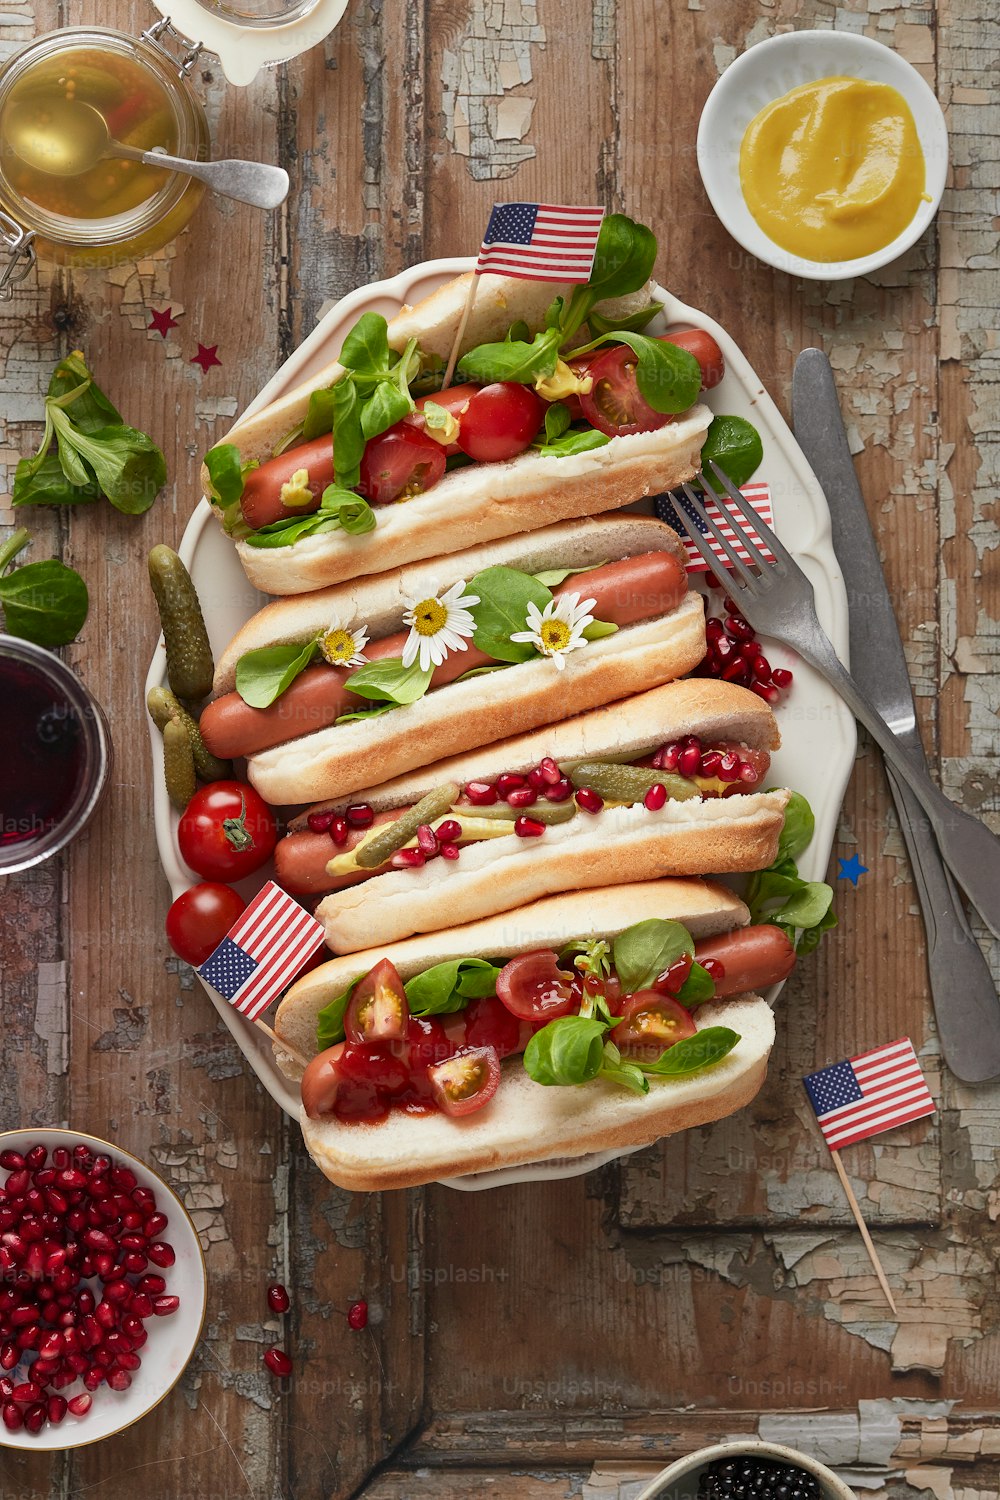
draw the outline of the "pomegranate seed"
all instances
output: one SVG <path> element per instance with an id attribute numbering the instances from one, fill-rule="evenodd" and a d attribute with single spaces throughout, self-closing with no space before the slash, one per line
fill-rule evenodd
<path id="1" fill-rule="evenodd" d="M 144 1327 L 142 1318 L 133 1313 L 128 1313 L 122 1318 L 121 1325 L 122 1332 L 131 1339 L 139 1335 L 144 1331 Z"/>
<path id="2" fill-rule="evenodd" d="M 16 1432 L 23 1426 L 23 1419 L 20 1410 L 12 1401 L 6 1401 L 2 1409 L 2 1417 L 4 1425 L 8 1431 Z"/>
<path id="3" fill-rule="evenodd" d="M 11 1173 L 7 1179 L 6 1188 L 8 1198 L 17 1197 L 25 1193 L 30 1184 L 30 1176 L 28 1171 L 23 1168 Z"/>
<path id="4" fill-rule="evenodd" d="M 86 1186 L 86 1178 L 83 1172 L 76 1168 L 68 1167 L 58 1172 L 56 1180 L 57 1184 L 60 1188 L 67 1190 L 80 1189 Z"/>
<path id="5" fill-rule="evenodd" d="M 676 743 L 671 743 L 662 747 L 657 753 L 653 761 L 654 768 L 676 771 L 681 747 Z"/>
<path id="6" fill-rule="evenodd" d="M 775 704 L 779 701 L 780 695 L 778 688 L 769 684 L 765 684 L 758 682 L 751 684 L 752 691 L 762 698 L 770 704 Z"/>
<path id="7" fill-rule="evenodd" d="M 5 1401 L 11 1398 L 13 1390 L 13 1383 L 8 1376 L 0 1377 L 0 1399 Z"/>
<path id="8" fill-rule="evenodd" d="M 141 1359 L 137 1354 L 130 1352 L 121 1352 L 117 1357 L 117 1363 L 119 1368 L 124 1370 L 135 1371 L 141 1367 Z"/>
<path id="9" fill-rule="evenodd" d="M 696 775 L 700 767 L 701 755 L 700 744 L 688 744 L 680 751 L 677 763 L 677 770 L 685 777 Z"/>
<path id="10" fill-rule="evenodd" d="M 540 768 L 536 766 L 527 773 L 528 785 L 537 792 L 543 792 L 547 784 L 546 779 Z"/>
<path id="11" fill-rule="evenodd" d="M 105 1376 L 105 1371 L 98 1366 L 94 1365 L 85 1371 L 82 1375 L 83 1384 L 88 1391 L 94 1391 L 104 1382 Z"/>
<path id="12" fill-rule="evenodd" d="M 707 750 L 701 756 L 699 766 L 699 772 L 702 776 L 709 777 L 715 775 L 722 757 L 721 752 L 714 750 Z"/>
<path id="13" fill-rule="evenodd" d="M 739 779 L 746 784 L 751 785 L 756 784 L 759 778 L 758 773 L 754 766 L 747 762 L 743 762 L 740 766 L 739 771 Z"/>
<path id="14" fill-rule="evenodd" d="M 368 1305 L 366 1301 L 360 1300 L 350 1306 L 347 1315 L 347 1320 L 350 1327 L 355 1330 L 360 1330 L 367 1326 L 368 1320 Z"/>
<path id="15" fill-rule="evenodd" d="M 734 752 L 728 752 L 721 757 L 717 771 L 718 778 L 725 782 L 730 782 L 739 778 L 740 759 Z"/>
<path id="16" fill-rule="evenodd" d="M 462 830 L 459 822 L 454 819 L 446 819 L 438 825 L 436 832 L 440 843 L 454 843 L 460 838 Z"/>
<path id="17" fill-rule="evenodd" d="M 85 1231 L 83 1238 L 84 1243 L 90 1248 L 96 1251 L 113 1252 L 115 1248 L 114 1242 L 107 1233 L 100 1229 L 92 1228 Z"/>
<path id="18" fill-rule="evenodd" d="M 75 1233 L 79 1233 L 84 1227 L 87 1221 L 85 1212 L 81 1209 L 77 1208 L 71 1210 L 66 1217 L 66 1221 L 67 1227 Z"/>
<path id="19" fill-rule="evenodd" d="M 38 1323 L 40 1316 L 39 1307 L 32 1305 L 24 1305 L 13 1310 L 9 1320 L 12 1328 L 23 1328 L 28 1325 Z"/>
<path id="20" fill-rule="evenodd" d="M 514 820 L 514 831 L 517 836 L 523 838 L 541 837 L 545 831 L 545 824 L 527 816 L 521 815 Z"/>
<path id="21" fill-rule="evenodd" d="M 272 1374 L 280 1378 L 290 1375 L 292 1370 L 292 1362 L 287 1353 L 278 1347 L 274 1347 L 264 1352 L 263 1359 L 265 1364 Z"/>
<path id="22" fill-rule="evenodd" d="M 724 624 L 726 631 L 733 640 L 744 641 L 749 640 L 753 634 L 752 628 L 741 614 L 733 614 L 726 617 Z"/>
<path id="23" fill-rule="evenodd" d="M 135 1249 L 142 1250 L 145 1246 L 147 1237 L 143 1234 L 132 1232 L 120 1234 L 118 1242 L 121 1248 L 131 1250 Z"/>
<path id="24" fill-rule="evenodd" d="M 36 1323 L 22 1329 L 17 1338 L 17 1345 L 22 1350 L 36 1350 L 41 1336 L 39 1327 Z"/>
<path id="25" fill-rule="evenodd" d="M 581 788 L 576 791 L 576 801 L 579 807 L 591 814 L 597 814 L 604 808 L 604 800 L 597 792 L 590 788 Z"/>
<path id="26" fill-rule="evenodd" d="M 30 1149 L 25 1155 L 25 1165 L 32 1171 L 41 1169 L 44 1166 L 47 1159 L 47 1150 L 43 1145 L 38 1145 Z"/>
<path id="27" fill-rule="evenodd" d="M 23 1156 L 15 1150 L 8 1148 L 0 1152 L 0 1167 L 11 1171 L 25 1168 L 25 1160 Z"/>
<path id="28" fill-rule="evenodd" d="M 7 1370 L 14 1368 L 19 1360 L 20 1352 L 16 1343 L 9 1339 L 0 1344 L 0 1368 Z"/>
<path id="29" fill-rule="evenodd" d="M 472 781 L 466 784 L 464 791 L 467 800 L 474 805 L 492 805 L 497 802 L 499 794 L 497 789 L 492 783 Z"/>
<path id="30" fill-rule="evenodd" d="M 66 1415 L 67 1405 L 65 1398 L 57 1395 L 50 1395 L 47 1402 L 47 1418 L 54 1425 L 61 1423 Z"/>
<path id="31" fill-rule="evenodd" d="M 573 787 L 568 778 L 560 777 L 557 781 L 548 785 L 545 792 L 547 800 L 559 803 L 567 800 L 573 795 Z"/>
<path id="32" fill-rule="evenodd" d="M 123 1303 L 129 1301 L 131 1294 L 131 1290 L 127 1281 L 123 1279 L 106 1284 L 104 1294 L 105 1300 L 114 1303 Z"/>
<path id="33" fill-rule="evenodd" d="M 417 846 L 426 858 L 432 857 L 439 852 L 439 840 L 438 836 L 430 825 L 424 824 L 419 826 L 416 833 Z"/>
<path id="34" fill-rule="evenodd" d="M 307 820 L 309 829 L 315 833 L 321 833 L 328 832 L 336 814 L 333 809 L 309 813 Z"/>
<path id="35" fill-rule="evenodd" d="M 153 1313 L 151 1297 L 143 1293 L 134 1293 L 128 1305 L 130 1312 L 140 1319 L 144 1320 L 150 1318 Z"/>
<path id="36" fill-rule="evenodd" d="M 290 1299 L 286 1288 L 281 1284 L 276 1283 L 268 1286 L 267 1291 L 267 1303 L 270 1310 L 276 1313 L 283 1313 L 289 1310 L 290 1304 Z"/>
<path id="37" fill-rule="evenodd" d="M 13 1400 L 19 1404 L 24 1405 L 40 1401 L 42 1393 L 39 1387 L 32 1381 L 27 1381 L 19 1385 L 15 1386 L 12 1395 Z"/>
<path id="38" fill-rule="evenodd" d="M 791 686 L 793 679 L 793 674 L 791 670 L 782 668 L 776 668 L 772 670 L 771 679 L 774 685 L 780 689 L 785 689 Z"/>
<path id="39" fill-rule="evenodd" d="M 47 1418 L 46 1407 L 39 1402 L 29 1408 L 24 1417 L 24 1425 L 27 1430 L 33 1433 L 39 1432 L 46 1422 Z"/>
<path id="40" fill-rule="evenodd" d="M 413 868 L 418 868 L 426 864 L 426 855 L 418 848 L 404 848 L 397 851 L 390 859 L 390 865 L 396 869 Z M 151 1254 L 150 1259 L 155 1258 Z"/>
<path id="41" fill-rule="evenodd" d="M 136 1288 L 139 1293 L 157 1294 L 165 1291 L 166 1285 L 164 1278 L 156 1274 L 148 1273 L 140 1278 Z"/>
<path id="42" fill-rule="evenodd" d="M 130 1194 L 132 1203 L 142 1211 L 148 1214 L 156 1210 L 155 1198 L 152 1192 L 146 1188 L 138 1187 Z"/>
<path id="43" fill-rule="evenodd" d="M 714 981 L 718 981 L 724 978 L 726 970 L 724 964 L 718 959 L 707 958 L 703 961 L 702 966 Z"/>
<path id="44" fill-rule="evenodd" d="M 114 1329 L 117 1322 L 117 1316 L 113 1304 L 103 1300 L 96 1308 L 94 1316 L 97 1323 L 106 1330 Z"/>
<path id="45" fill-rule="evenodd" d="M 362 803 L 348 806 L 345 816 L 350 827 L 361 829 L 370 827 L 374 821 L 374 812 L 370 805 Z"/>
<path id="46" fill-rule="evenodd" d="M 521 788 L 515 788 L 508 794 L 506 800 L 510 806 L 518 809 L 530 807 L 538 800 L 538 791 L 529 786 Z"/>
<path id="47" fill-rule="evenodd" d="M 62 1334 L 53 1330 L 43 1338 L 39 1346 L 39 1357 L 45 1359 L 51 1359 L 62 1356 L 64 1348 Z"/>
<path id="48" fill-rule="evenodd" d="M 133 1350 L 138 1350 L 147 1342 L 148 1334 L 144 1328 L 140 1334 L 130 1335 Z"/>
<path id="49" fill-rule="evenodd" d="M 69 1399 L 67 1404 L 69 1412 L 73 1415 L 79 1417 L 86 1415 L 89 1411 L 92 1404 L 92 1398 L 89 1394 L 81 1393 Z"/>
<path id="50" fill-rule="evenodd" d="M 723 626 L 721 620 L 713 616 L 707 618 L 705 628 L 707 641 L 714 644 L 723 636 Z"/>
<path id="51" fill-rule="evenodd" d="M 52 1376 L 58 1373 L 61 1367 L 61 1359 L 43 1359 L 39 1358 L 33 1364 L 31 1370 L 33 1380 L 43 1388 L 47 1385 Z"/>
<path id="52" fill-rule="evenodd" d="M 458 844 L 453 842 L 441 843 L 439 852 L 443 858 L 453 861 L 460 859 L 460 848 Z"/>
<path id="53" fill-rule="evenodd" d="M 147 1252 L 150 1261 L 162 1268 L 168 1268 L 174 1265 L 176 1257 L 172 1246 L 165 1242 L 154 1242 L 149 1245 Z"/>
<path id="54" fill-rule="evenodd" d="M 329 831 L 329 835 L 335 846 L 342 847 L 346 844 L 349 834 L 349 830 L 346 818 L 342 817 L 333 818 Z"/>
<path id="55" fill-rule="evenodd" d="M 78 1309 L 82 1315 L 87 1315 L 92 1313 L 95 1305 L 93 1293 L 88 1288 L 84 1288 L 80 1293 L 77 1300 Z"/>
<path id="56" fill-rule="evenodd" d="M 70 1152 L 64 1147 L 60 1146 L 52 1149 L 51 1159 L 52 1165 L 57 1169 L 62 1170 L 70 1166 Z"/>
<path id="57" fill-rule="evenodd" d="M 147 1256 L 137 1251 L 132 1251 L 125 1255 L 123 1263 L 125 1271 L 131 1274 L 139 1274 L 145 1270 L 148 1264 Z"/>
<path id="58" fill-rule="evenodd" d="M 556 785 L 562 778 L 562 772 L 556 761 L 551 757 L 544 757 L 540 762 L 537 768 L 548 786 Z"/>
<path id="59" fill-rule="evenodd" d="M 93 1161 L 93 1153 L 88 1145 L 81 1142 L 73 1149 L 73 1158 L 79 1165 L 89 1167 Z"/>
<path id="60" fill-rule="evenodd" d="M 754 675 L 758 681 L 765 682 L 769 682 L 771 678 L 771 668 L 769 663 L 763 655 L 758 655 L 753 662 L 753 669 Z"/>
<path id="61" fill-rule="evenodd" d="M 666 802 L 666 790 L 663 784 L 657 783 L 648 789 L 643 800 L 645 808 L 650 811 L 660 810 Z"/>
<path id="62" fill-rule="evenodd" d="M 160 1317 L 172 1315 L 178 1308 L 181 1300 L 175 1295 L 161 1295 L 153 1299 L 153 1311 L 156 1316 Z"/>
<path id="63" fill-rule="evenodd" d="M 742 644 L 738 649 L 738 653 L 742 659 L 752 665 L 760 653 L 760 647 L 756 639 L 751 639 Z"/>
<path id="64" fill-rule="evenodd" d="M 117 1368 L 110 1371 L 107 1377 L 107 1382 L 110 1388 L 116 1391 L 121 1392 L 129 1388 L 132 1382 L 131 1374 L 126 1370 L 121 1368 Z"/>
<path id="65" fill-rule="evenodd" d="M 750 675 L 745 663 L 740 658 L 723 668 L 721 675 L 722 680 L 734 682 L 744 686 L 749 685 Z"/>
<path id="66" fill-rule="evenodd" d="M 507 800 L 511 791 L 527 787 L 526 777 L 517 773 L 505 773 L 500 774 L 497 778 L 495 784 L 496 791 L 501 798 Z"/>

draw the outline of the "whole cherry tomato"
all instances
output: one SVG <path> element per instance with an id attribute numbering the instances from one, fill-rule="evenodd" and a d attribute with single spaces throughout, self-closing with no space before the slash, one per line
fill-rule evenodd
<path id="1" fill-rule="evenodd" d="M 220 781 L 204 786 L 196 792 L 181 817 L 178 829 L 178 839 L 181 855 L 189 867 L 207 880 L 235 881 L 259 869 L 272 856 L 277 840 L 277 824 L 272 810 L 251 786 L 233 781 Z"/>
<path id="2" fill-rule="evenodd" d="M 186 962 L 196 966 L 205 962 L 246 908 L 246 903 L 236 891 L 224 884 L 206 882 L 193 886 L 175 900 L 169 910 L 166 921 L 166 933 L 173 951 Z"/>

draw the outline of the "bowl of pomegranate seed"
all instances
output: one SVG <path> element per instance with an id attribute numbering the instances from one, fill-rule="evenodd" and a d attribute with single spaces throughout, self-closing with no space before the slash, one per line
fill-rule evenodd
<path id="1" fill-rule="evenodd" d="M 62 1450 L 89 1444 L 124 1430 L 157 1405 L 179 1380 L 200 1338 L 206 1307 L 206 1269 L 197 1231 L 178 1197 L 152 1169 L 120 1147 L 74 1130 L 24 1129 L 0 1133 L 0 1445 L 24 1449 Z"/>

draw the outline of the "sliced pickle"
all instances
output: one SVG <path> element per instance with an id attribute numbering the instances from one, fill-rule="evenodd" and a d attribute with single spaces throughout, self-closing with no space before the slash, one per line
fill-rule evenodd
<path id="1" fill-rule="evenodd" d="M 456 809 L 456 815 L 469 815 L 478 818 L 507 821 L 513 824 L 520 815 L 548 825 L 560 824 L 571 820 L 577 812 L 576 804 L 571 799 L 561 803 L 551 802 L 537 802 L 523 808 L 515 808 L 503 803 Z"/>
<path id="2" fill-rule="evenodd" d="M 694 780 L 652 767 L 640 767 L 600 761 L 575 763 L 568 771 L 569 779 L 576 788 L 591 788 L 605 800 L 631 804 L 640 803 L 653 785 L 663 785 L 670 800 L 687 800 L 702 795 Z"/>
<path id="3" fill-rule="evenodd" d="M 431 823 L 447 814 L 460 796 L 461 788 L 457 783 L 448 783 L 429 792 L 413 807 L 403 812 L 399 818 L 387 824 L 355 851 L 357 863 L 363 869 L 373 869 L 387 861 L 413 838 L 420 826 Z"/>

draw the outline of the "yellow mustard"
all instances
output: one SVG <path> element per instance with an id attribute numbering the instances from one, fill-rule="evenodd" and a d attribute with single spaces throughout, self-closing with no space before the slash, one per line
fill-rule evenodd
<path id="1" fill-rule="evenodd" d="M 892 242 L 912 220 L 925 193 L 925 164 L 911 110 L 900 93 L 891 86 L 847 77 L 830 77 L 799 86 L 761 109 L 746 129 L 740 150 L 740 179 L 745 201 L 756 222 L 778 246 L 802 258 L 823 262 L 845 261 L 872 254 Z"/>

